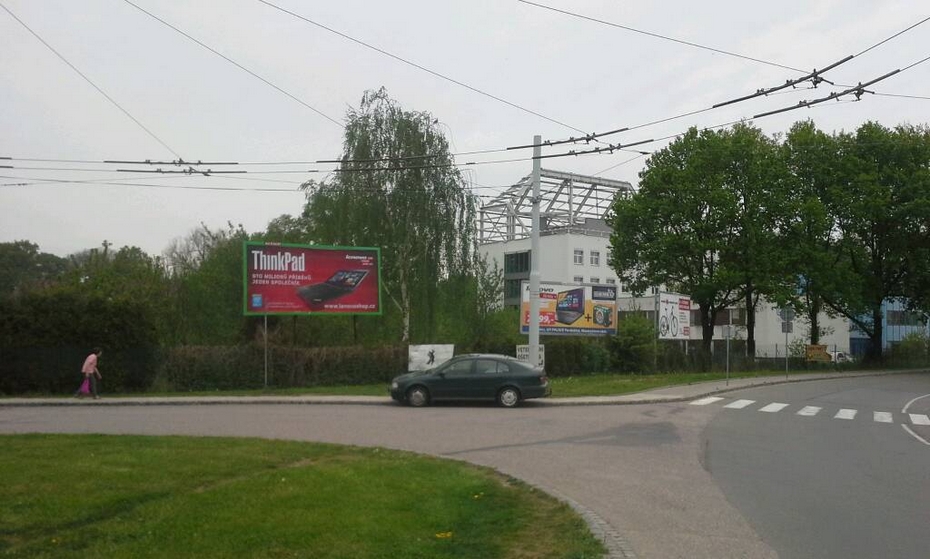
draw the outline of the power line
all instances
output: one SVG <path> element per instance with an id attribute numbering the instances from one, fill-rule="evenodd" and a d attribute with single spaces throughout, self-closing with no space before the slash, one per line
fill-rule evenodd
<path id="1" fill-rule="evenodd" d="M 257 0 L 270 7 L 294 17 L 372 50 L 415 68 L 479 94 L 561 126 L 586 134 L 585 131 L 564 122 L 554 119 L 532 110 L 467 84 L 389 52 L 315 21 L 265 0 Z"/>
<path id="2" fill-rule="evenodd" d="M 622 132 L 634 130 L 709 111 L 716 108 L 752 99 L 757 97 L 771 95 L 809 80 L 815 89 L 821 82 L 833 83 L 823 78 L 822 74 L 839 66 L 858 56 L 875 48 L 930 20 L 930 16 L 920 21 L 871 46 L 857 54 L 848 56 L 818 71 L 816 69 L 802 77 L 787 81 L 783 84 L 775 87 L 759 89 L 755 93 L 731 100 L 716 104 L 710 107 L 634 126 L 616 129 L 601 133 L 588 134 L 581 138 L 572 138 L 554 141 L 548 140 L 541 144 L 547 146 L 584 141 L 588 143 L 592 140 Z M 697 44 L 643 31 L 540 4 L 526 0 L 517 0 L 523 3 L 580 18 L 680 43 L 730 55 L 735 54 Z M 735 56 L 800 72 L 801 70 L 741 55 Z M 535 147 L 532 143 L 507 149 L 519 149 Z M 930 56 L 903 69 L 902 71 L 927 61 Z"/>
<path id="3" fill-rule="evenodd" d="M 803 73 L 805 71 L 793 67 L 716 48 L 647 31 L 642 30 L 627 26 L 568 11 L 526 0 L 518 0 L 519 2 L 554 12 L 616 28 L 641 34 L 664 40 L 697 48 L 733 57 Z"/>
<path id="4" fill-rule="evenodd" d="M 338 121 L 273 83 L 249 69 L 190 35 L 164 20 L 142 8 L 129 0 L 123 1 L 145 14 L 177 32 L 188 39 L 218 56 L 278 91 L 324 118 L 330 121 L 340 127 L 345 127 Z"/>
<path id="5" fill-rule="evenodd" d="M 37 39 L 102 95 L 149 135 L 158 142 L 170 152 L 180 158 L 180 155 L 176 152 L 149 129 L 125 109 L 55 49 L 3 4 L 0 2 L 1 7 Z"/>
<path id="6" fill-rule="evenodd" d="M 883 44 L 893 39 L 930 20 L 930 15 L 922 20 L 891 36 L 871 46 L 856 54 L 855 56 L 859 56 L 866 53 Z"/>
<path id="7" fill-rule="evenodd" d="M 165 184 L 135 183 L 99 180 L 100 181 L 80 181 L 61 179 L 42 178 L 40 179 L 32 179 L 48 183 L 122 186 L 153 188 L 168 189 L 195 190 L 218 191 L 245 192 L 276 192 L 299 193 L 300 189 L 270 188 L 240 188 L 212 186 L 173 185 Z M 28 186 L 35 183 L 12 183 L 10 184 L 4 184 L 0 186 Z M 19 178 L 17 177 L 7 177 L 10 178 Z"/>

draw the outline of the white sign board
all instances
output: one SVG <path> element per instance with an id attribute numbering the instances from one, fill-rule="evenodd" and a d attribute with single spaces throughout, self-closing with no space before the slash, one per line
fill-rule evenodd
<path id="1" fill-rule="evenodd" d="M 529 363 L 529 345 L 516 345 L 516 358 L 521 361 Z M 539 349 L 537 366 L 544 367 L 545 363 L 545 346 L 541 343 L 538 347 Z"/>
<path id="2" fill-rule="evenodd" d="M 408 371 L 419 371 L 433 368 L 451 359 L 454 355 L 454 345 L 450 344 L 448 345 L 410 345 L 408 351 Z"/>
<path id="3" fill-rule="evenodd" d="M 690 296 L 663 292 L 659 294 L 658 321 L 659 339 L 670 340 L 688 340 L 690 336 L 690 321 L 691 301 Z"/>

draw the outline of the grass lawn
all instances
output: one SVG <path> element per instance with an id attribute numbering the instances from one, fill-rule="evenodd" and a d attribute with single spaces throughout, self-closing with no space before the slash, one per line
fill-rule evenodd
<path id="1" fill-rule="evenodd" d="M 0 555 L 7 557 L 243 557 L 370 558 L 599 558 L 604 550 L 569 507 L 542 493 L 488 469 L 401 452 L 296 442 L 247 439 L 75 435 L 18 435 L 0 437 Z"/>

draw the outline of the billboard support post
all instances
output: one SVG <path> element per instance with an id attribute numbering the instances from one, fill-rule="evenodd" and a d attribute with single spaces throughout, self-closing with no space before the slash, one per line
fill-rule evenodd
<path id="1" fill-rule="evenodd" d="M 531 240 L 530 285 L 529 349 L 529 355 L 532 360 L 536 360 L 539 352 L 539 319 L 540 303 L 539 299 L 540 287 L 540 241 L 539 237 L 540 217 L 541 146 L 542 139 L 540 135 L 534 135 L 534 140 L 532 221 Z M 529 362 L 535 366 L 539 366 L 539 363 Z"/>
<path id="2" fill-rule="evenodd" d="M 263 334 L 264 342 L 264 387 L 267 388 L 268 386 L 268 343 L 267 324 L 267 320 L 268 316 L 266 313 L 264 316 L 264 336 Z"/>

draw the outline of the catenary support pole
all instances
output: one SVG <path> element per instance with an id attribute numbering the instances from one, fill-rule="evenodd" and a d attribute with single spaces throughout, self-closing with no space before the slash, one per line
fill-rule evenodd
<path id="1" fill-rule="evenodd" d="M 267 322 L 267 313 L 264 316 L 264 380 L 264 385 L 266 389 L 268 385 L 268 345 Z"/>
<path id="2" fill-rule="evenodd" d="M 541 135 L 534 136 L 533 182 L 532 217 L 530 271 L 530 286 L 529 349 L 528 362 L 538 366 L 539 344 L 539 318 L 540 302 L 539 298 L 540 284 L 540 242 L 539 238 L 540 218 L 541 141 Z"/>

